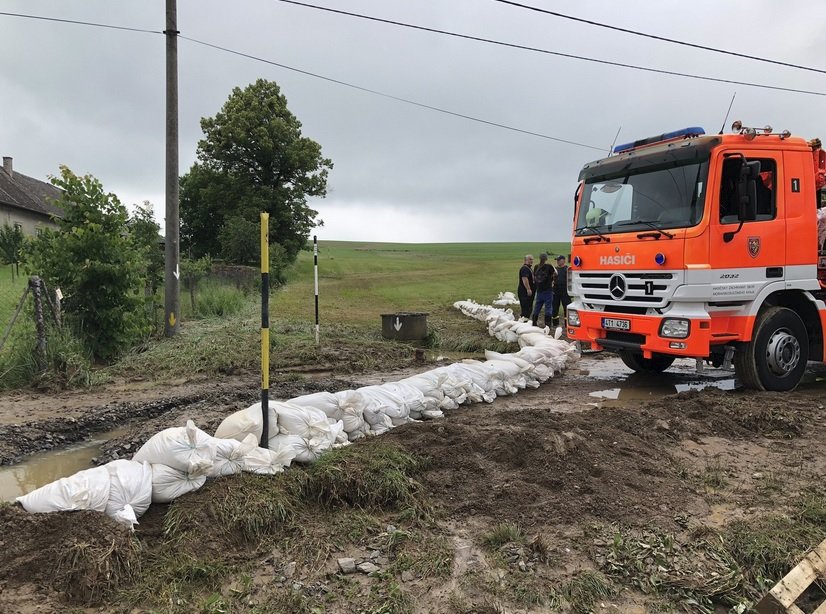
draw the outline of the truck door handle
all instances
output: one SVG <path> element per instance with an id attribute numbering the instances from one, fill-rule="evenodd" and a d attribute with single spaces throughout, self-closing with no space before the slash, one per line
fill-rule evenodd
<path id="1" fill-rule="evenodd" d="M 766 278 L 783 278 L 783 267 L 766 267 Z"/>

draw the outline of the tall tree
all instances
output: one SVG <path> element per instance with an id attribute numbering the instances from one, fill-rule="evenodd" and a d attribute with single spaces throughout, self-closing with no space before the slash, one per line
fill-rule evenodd
<path id="1" fill-rule="evenodd" d="M 260 79 L 243 89 L 236 87 L 215 117 L 201 119 L 204 136 L 197 147 L 197 161 L 181 180 L 181 196 L 182 240 L 193 257 L 221 254 L 220 229 L 233 218 L 240 218 L 257 225 L 260 211 L 270 213 L 270 241 L 283 247 L 288 260 L 292 261 L 305 244 L 312 227 L 324 223 L 317 217 L 319 213 L 308 206 L 308 197 L 325 197 L 328 172 L 333 166 L 331 160 L 323 157 L 319 143 L 301 135 L 301 124 L 287 107 L 287 101 L 275 82 Z"/>

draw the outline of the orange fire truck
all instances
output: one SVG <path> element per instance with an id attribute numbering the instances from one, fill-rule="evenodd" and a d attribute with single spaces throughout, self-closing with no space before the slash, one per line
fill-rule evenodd
<path id="1" fill-rule="evenodd" d="M 689 128 L 616 147 L 610 157 L 584 165 L 577 190 L 569 287 L 572 300 L 567 313 L 567 334 L 586 348 L 614 350 L 635 371 L 661 372 L 678 357 L 694 358 L 717 367 L 733 368 L 745 387 L 767 390 L 791 390 L 800 382 L 808 360 L 826 361 L 826 287 L 824 283 L 826 258 L 820 258 L 826 218 L 819 209 L 826 178 L 826 155 L 819 140 L 809 141 L 767 128 L 756 129 L 734 122 L 731 134 L 706 135 L 701 128 Z"/>

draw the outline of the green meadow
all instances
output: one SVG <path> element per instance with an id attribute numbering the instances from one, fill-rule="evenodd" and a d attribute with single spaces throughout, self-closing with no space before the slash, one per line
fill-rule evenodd
<path id="1" fill-rule="evenodd" d="M 415 356 L 411 345 L 381 338 L 381 314 L 404 311 L 428 312 L 428 338 L 421 343 L 429 358 L 479 356 L 486 348 L 507 352 L 508 346 L 488 336 L 483 325 L 459 313 L 452 306 L 455 301 L 469 298 L 488 305 L 502 291 L 516 291 L 518 271 L 525 254 L 547 251 L 553 256 L 568 253 L 568 243 L 486 243 L 418 244 L 346 242 L 320 242 L 318 255 L 320 343 L 315 344 L 313 251 L 304 251 L 288 272 L 286 284 L 271 291 L 270 306 L 271 367 L 284 372 L 324 369 L 352 372 L 406 365 Z M 163 381 L 183 378 L 257 371 L 260 363 L 260 294 L 253 292 L 242 296 L 232 287 L 219 288 L 208 282 L 197 299 L 201 305 L 215 304 L 209 313 L 189 316 L 189 293 L 181 292 L 183 318 L 178 335 L 171 339 L 154 337 L 113 364 L 93 371 L 88 379 L 94 383 L 136 378 Z M 5 327 L 23 289 L 24 279 L 11 283 L 10 276 L 0 276 L 0 314 Z"/>

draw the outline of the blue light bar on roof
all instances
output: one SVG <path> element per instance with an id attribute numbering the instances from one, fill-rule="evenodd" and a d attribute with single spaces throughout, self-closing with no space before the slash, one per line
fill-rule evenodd
<path id="1" fill-rule="evenodd" d="M 616 146 L 613 150 L 615 154 L 629 151 L 642 146 L 649 145 L 660 142 L 672 140 L 680 138 L 687 138 L 700 136 L 706 134 L 702 127 L 689 127 L 687 128 L 671 132 Z"/>

